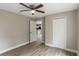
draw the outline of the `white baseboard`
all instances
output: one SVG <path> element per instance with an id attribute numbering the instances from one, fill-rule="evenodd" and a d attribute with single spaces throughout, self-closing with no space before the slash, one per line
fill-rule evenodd
<path id="1" fill-rule="evenodd" d="M 0 52 L 0 54 L 2 54 L 9 51 L 22 46 L 28 44 L 30 42 L 26 42 L 21 44 L 20 44 L 16 46 L 9 48 Z M 78 51 L 69 49 L 64 49 L 64 50 L 77 53 L 78 55 Z M 55 47 L 53 45 L 49 44 L 44 44 L 51 47 Z M 32 42 L 33 42 L 33 41 L 32 40 Z M 57 48 L 57 47 L 56 46 L 56 48 Z M 62 48 L 61 47 L 61 49 L 62 49 Z"/>
<path id="2" fill-rule="evenodd" d="M 51 44 L 50 44 L 45 43 L 45 45 L 52 47 L 54 46 Z"/>
<path id="3" fill-rule="evenodd" d="M 61 49 L 68 51 L 73 52 L 78 54 L 78 51 L 66 48 L 59 48 Z M 46 44 L 48 43 L 44 44 L 51 47 L 54 47 L 53 45 L 51 44 Z M 57 48 L 59 47 L 55 47 L 56 48 Z"/>
<path id="4" fill-rule="evenodd" d="M 0 54 L 2 54 L 9 51 L 14 49 L 17 48 L 18 48 L 29 43 L 30 42 L 27 42 L 23 43 L 13 47 L 11 47 L 2 51 L 0 51 Z M 35 41 L 31 41 L 31 43 L 33 42 Z"/>
<path id="5" fill-rule="evenodd" d="M 0 54 L 2 54 L 9 51 L 22 46 L 28 44 L 30 42 L 27 42 L 20 44 L 16 46 L 12 47 L 2 51 L 0 51 Z"/>

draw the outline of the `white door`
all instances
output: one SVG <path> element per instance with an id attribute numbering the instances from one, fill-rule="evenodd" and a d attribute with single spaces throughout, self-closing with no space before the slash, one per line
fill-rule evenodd
<path id="1" fill-rule="evenodd" d="M 30 42 L 32 42 L 36 41 L 37 37 L 36 39 L 36 22 L 32 20 L 30 22 Z"/>
<path id="2" fill-rule="evenodd" d="M 54 19 L 53 22 L 53 46 L 55 47 L 62 48 L 66 48 L 66 27 L 67 23 L 66 22 L 66 18 L 61 18 L 59 19 Z"/>

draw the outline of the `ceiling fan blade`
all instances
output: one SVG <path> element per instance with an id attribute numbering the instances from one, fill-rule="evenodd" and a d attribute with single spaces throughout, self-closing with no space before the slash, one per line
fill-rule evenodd
<path id="1" fill-rule="evenodd" d="M 37 6 L 33 9 L 37 9 L 43 7 L 43 5 L 41 4 Z"/>
<path id="2" fill-rule="evenodd" d="M 42 13 L 46 13 L 44 11 L 37 10 L 35 11 Z"/>
<path id="3" fill-rule="evenodd" d="M 31 9 L 30 7 L 22 3 L 19 3 L 19 4 L 28 8 Z"/>
<path id="4" fill-rule="evenodd" d="M 31 10 L 20 10 L 20 12 L 29 11 Z"/>

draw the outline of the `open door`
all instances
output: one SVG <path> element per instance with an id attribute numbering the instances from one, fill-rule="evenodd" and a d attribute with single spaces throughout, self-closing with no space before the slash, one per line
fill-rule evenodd
<path id="1" fill-rule="evenodd" d="M 30 20 L 30 42 L 33 42 L 37 40 L 36 31 L 36 22 L 32 20 Z"/>

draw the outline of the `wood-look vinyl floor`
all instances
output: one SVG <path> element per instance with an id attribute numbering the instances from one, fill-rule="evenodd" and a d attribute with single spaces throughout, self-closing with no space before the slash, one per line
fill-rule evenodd
<path id="1" fill-rule="evenodd" d="M 1 55 L 0 56 L 76 56 L 78 54 L 70 52 L 57 48 L 45 46 L 45 45 L 37 42 L 33 42 L 33 43 L 28 44 L 18 48 L 12 50 Z"/>

